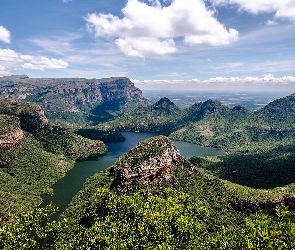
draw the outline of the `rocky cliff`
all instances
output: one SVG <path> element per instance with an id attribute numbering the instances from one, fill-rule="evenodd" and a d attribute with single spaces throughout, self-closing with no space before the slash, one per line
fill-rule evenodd
<path id="1" fill-rule="evenodd" d="M 0 78 L 0 98 L 16 101 L 33 101 L 39 103 L 45 112 L 64 111 L 69 111 L 71 106 L 69 105 L 80 105 L 92 103 L 98 103 L 123 98 L 130 100 L 134 100 L 138 98 L 142 98 L 142 93 L 140 89 L 136 88 L 129 78 L 121 77 L 115 77 L 100 79 L 70 78 L 30 78 L 26 76 L 9 76 Z M 60 107 L 60 103 L 64 103 L 63 107 Z"/>
<path id="2" fill-rule="evenodd" d="M 186 167 L 191 171 L 193 171 L 193 167 L 180 155 L 179 151 L 171 140 L 164 136 L 158 136 L 143 141 L 127 153 L 120 157 L 111 170 L 115 175 L 116 177 L 111 187 L 119 193 L 133 192 L 142 188 L 147 188 L 152 192 L 161 192 L 166 188 L 175 186 L 178 182 L 172 176 L 177 167 Z"/>
<path id="3" fill-rule="evenodd" d="M 79 126 L 87 124 L 95 125 L 99 122 L 103 121 L 107 121 L 120 114 L 121 111 L 127 108 L 137 106 L 144 102 L 148 102 L 142 96 L 141 90 L 135 87 L 133 83 L 128 78 L 122 77 L 115 77 L 100 79 L 70 78 L 31 78 L 25 76 L 12 76 L 0 77 L 0 99 L 8 100 L 18 102 L 31 102 L 35 103 L 41 107 L 49 119 L 57 125 L 72 127 L 72 124 L 79 124 Z"/>
<path id="4" fill-rule="evenodd" d="M 22 140 L 24 136 L 24 131 L 31 133 L 35 133 L 49 126 L 48 120 L 44 114 L 43 110 L 35 104 L 25 103 L 19 104 L 21 103 L 10 102 L 4 101 L 0 101 L 0 149 L 7 148 L 12 148 Z"/>

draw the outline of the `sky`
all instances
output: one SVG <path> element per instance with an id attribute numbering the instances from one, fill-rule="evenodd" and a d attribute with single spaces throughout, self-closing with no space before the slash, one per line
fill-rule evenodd
<path id="1" fill-rule="evenodd" d="M 69 77 L 100 78 L 116 76 L 130 77 L 137 87 L 144 89 L 250 89 L 266 91 L 286 91 L 295 92 L 295 0 L 122 0 L 0 0 L 0 76 L 22 74 L 32 77 Z"/>

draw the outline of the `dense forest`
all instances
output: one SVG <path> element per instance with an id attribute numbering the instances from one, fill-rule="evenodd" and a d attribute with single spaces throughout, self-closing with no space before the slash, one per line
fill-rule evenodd
<path id="1" fill-rule="evenodd" d="M 295 94 L 274 101 L 257 111 L 250 111 L 242 106 L 231 108 L 213 100 L 197 103 L 187 108 L 179 108 L 166 97 L 152 104 L 140 98 L 129 100 L 128 107 L 119 99 L 101 101 L 85 108 L 80 119 L 65 116 L 48 118 L 41 108 L 34 103 L 0 101 L 0 175 L 0 249 L 295 249 L 295 168 L 294 138 L 295 128 Z M 113 166 L 90 177 L 57 221 L 49 218 L 58 209 L 52 204 L 44 208 L 38 208 L 42 194 L 52 194 L 52 185 L 69 171 L 76 161 L 103 154 L 107 149 L 102 141 L 123 141 L 122 131 L 153 132 L 161 135 L 143 141 L 121 157 Z M 228 154 L 221 156 L 183 158 L 170 138 L 208 146 L 221 148 Z M 41 104 L 42 95 L 54 94 L 53 89 L 31 100 Z M 91 81 L 81 80 L 79 84 L 89 85 Z M 18 82 L 29 80 L 18 78 Z"/>
<path id="2" fill-rule="evenodd" d="M 50 125 L 42 109 L 37 105 L 30 103 L 19 103 L 4 101 L 0 101 L 1 134 L 0 137 L 0 173 L 1 177 L 0 182 L 1 189 L 0 194 L 0 214 L 4 215 L 11 210 L 16 210 L 21 207 L 29 209 L 33 208 L 41 203 L 41 195 L 52 193 L 52 185 L 66 174 L 74 165 L 75 161 L 103 154 L 107 149 L 102 141 L 88 139 L 73 133 L 67 129 Z"/>

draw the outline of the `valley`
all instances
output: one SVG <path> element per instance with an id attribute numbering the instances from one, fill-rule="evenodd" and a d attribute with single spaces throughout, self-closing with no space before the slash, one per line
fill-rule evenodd
<path id="1" fill-rule="evenodd" d="M 1 227 L 0 234 L 3 241 L 0 246 L 5 249 L 18 248 L 25 237 L 32 238 L 32 246 L 51 249 L 70 248 L 82 249 L 100 247 L 104 249 L 169 249 L 251 249 L 248 244 L 259 244 L 266 248 L 293 249 L 295 240 L 295 174 L 295 146 L 294 142 L 295 124 L 295 94 L 290 94 L 274 99 L 272 95 L 254 102 L 249 98 L 244 99 L 226 97 L 201 100 L 191 103 L 192 99 L 183 98 L 179 106 L 174 103 L 174 98 L 146 99 L 128 78 L 91 79 L 31 79 L 26 76 L 12 76 L 1 79 L 0 98 L 0 145 Z M 65 176 L 76 165 L 87 163 L 86 159 L 90 159 L 89 164 L 96 159 L 104 159 L 107 163 L 102 167 L 95 163 L 90 175 L 81 179 L 80 185 L 73 179 L 68 180 L 69 189 L 77 184 L 74 194 L 78 191 L 60 217 L 50 221 L 50 216 L 56 209 L 50 204 L 43 208 L 36 208 L 41 202 L 41 195 L 53 194 L 53 184 Z M 224 154 L 202 155 L 181 153 L 181 146 L 177 147 L 177 142 L 192 143 L 205 147 L 210 147 Z M 142 133 L 153 133 L 158 136 L 136 140 L 133 145 L 117 153 L 112 146 L 127 143 L 129 139 L 126 132 L 135 133 L 134 138 Z M 15 245 L 9 245 L 15 234 L 22 235 Z M 261 226 L 268 231 L 267 235 L 259 235 Z M 42 234 L 30 230 L 32 223 Z M 88 170 L 82 165 L 79 176 Z M 262 104 L 269 97 L 271 101 L 262 106 L 256 104 Z M 35 210 L 40 217 L 31 217 Z M 16 223 L 24 219 L 23 226 Z M 40 221 L 48 221 L 45 227 Z M 220 92 L 210 96 L 221 96 Z M 279 229 L 285 227 L 284 232 Z"/>

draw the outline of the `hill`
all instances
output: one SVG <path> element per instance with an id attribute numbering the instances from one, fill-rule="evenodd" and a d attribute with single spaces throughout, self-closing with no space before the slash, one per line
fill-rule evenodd
<path id="1" fill-rule="evenodd" d="M 55 209 L 50 206 L 32 213 L 12 214 L 12 217 L 3 217 L 10 222 L 1 224 L 0 234 L 3 246 L 19 247 L 25 239 L 31 239 L 30 246 L 47 247 L 51 249 L 67 248 L 84 249 L 102 248 L 117 249 L 253 249 L 261 248 L 293 249 L 295 240 L 294 207 L 295 209 L 295 189 L 292 177 L 293 170 L 286 171 L 293 163 L 294 156 L 292 127 L 281 129 L 279 123 L 272 123 L 278 127 L 267 128 L 262 113 L 249 112 L 241 106 L 230 109 L 213 100 L 194 105 L 191 109 L 181 110 L 168 100 L 164 99 L 157 104 L 136 109 L 134 121 L 139 118 L 141 112 L 142 121 L 147 122 L 151 125 L 158 121 L 162 130 L 170 121 L 176 129 L 173 134 L 182 135 L 178 130 L 183 129 L 183 136 L 193 135 L 192 140 L 196 139 L 203 143 L 215 143 L 231 150 L 230 154 L 224 157 L 193 157 L 189 160 L 182 157 L 173 142 L 163 135 L 148 139 L 142 142 L 121 157 L 112 167 L 89 178 L 82 189 L 73 199 L 59 220 L 43 224 Z M 46 127 L 31 136 L 44 151 L 61 155 L 65 160 L 69 157 L 77 157 L 76 153 L 67 155 L 68 150 L 67 143 L 51 147 L 49 141 L 54 142 L 59 135 L 70 134 L 65 129 Z M 125 119 L 120 118 L 102 125 L 109 126 L 126 125 L 132 113 L 126 113 Z M 14 186 L 5 194 L 9 194 L 13 188 L 19 189 L 24 197 L 34 198 L 33 193 L 25 192 L 28 185 L 22 187 Z M 275 189 L 258 189 L 257 185 L 271 185 L 275 185 Z M 234 183 L 217 178 L 225 173 L 228 180 L 235 176 Z M 156 120 L 146 119 L 152 114 L 159 112 Z M 282 187 L 276 185 L 283 180 L 290 185 Z M 247 187 L 236 184 L 242 181 L 246 182 Z M 273 178 L 271 173 L 276 173 L 281 178 Z M 8 184 L 12 174 L 5 176 Z M 143 129 L 151 129 L 144 123 Z M 285 105 L 290 104 L 287 97 Z M 10 203 L 5 206 L 10 210 Z M 287 180 L 286 173 L 291 179 Z M 189 132 L 188 125 L 192 128 Z M 14 196 L 16 200 L 21 198 Z"/>
<path id="2" fill-rule="evenodd" d="M 256 188 L 273 188 L 290 184 L 295 182 L 295 178 L 293 178 L 294 166 L 294 135 L 295 129 L 294 94 L 274 101 L 258 111 L 250 111 L 241 106 L 237 106 L 233 108 L 229 108 L 223 105 L 219 101 L 208 100 L 204 102 L 197 103 L 186 109 L 181 109 L 176 106 L 167 98 L 163 98 L 154 104 L 141 107 L 125 112 L 123 116 L 109 122 L 100 124 L 90 129 L 101 129 L 105 127 L 116 130 L 129 131 L 154 132 L 168 136 L 172 139 L 194 143 L 204 146 L 217 147 L 224 149 L 228 153 L 228 157 L 219 157 L 218 161 L 214 160 L 211 164 L 206 165 L 205 170 L 221 178 L 244 185 Z"/>
<path id="3" fill-rule="evenodd" d="M 9 100 L 19 102 L 33 102 L 39 105 L 44 110 L 47 117 L 57 124 L 62 124 L 70 127 L 76 124 L 96 123 L 100 121 L 107 121 L 117 116 L 120 112 L 128 107 L 136 106 L 147 101 L 142 97 L 142 93 L 128 78 L 120 77 L 116 77 L 101 79 L 69 78 L 30 78 L 24 75 L 22 76 L 9 76 L 0 78 L 0 99 Z"/>
<path id="4" fill-rule="evenodd" d="M 99 155 L 105 152 L 107 149 L 103 142 L 90 140 L 74 134 L 66 129 L 58 127 L 52 127 L 48 121 L 42 109 L 35 104 L 29 103 L 19 103 L 4 101 L 0 101 L 0 185 L 1 189 L 0 194 L 0 214 L 4 214 L 12 209 L 14 210 L 21 206 L 31 209 L 41 202 L 41 195 L 46 194 L 50 194 L 52 191 L 51 187 L 57 180 L 61 178 L 73 167 L 76 160 L 82 159 Z"/>
<path id="5" fill-rule="evenodd" d="M 148 249 L 156 248 L 156 244 L 165 244 L 176 247 L 207 249 L 217 248 L 221 242 L 232 241 L 231 244 L 238 244 L 247 230 L 244 221 L 252 213 L 263 210 L 271 214 L 279 203 L 294 208 L 295 192 L 290 189 L 283 192 L 279 190 L 255 190 L 224 181 L 206 173 L 192 164 L 200 164 L 197 158 L 193 159 L 191 163 L 182 157 L 172 141 L 163 136 L 157 136 L 143 141 L 121 157 L 112 167 L 89 178 L 82 189 L 74 198 L 62 216 L 63 227 L 74 230 L 61 232 L 61 241 L 65 244 L 76 245 L 79 237 L 84 237 L 80 242 L 84 247 L 88 246 L 112 247 L 120 245 L 130 248 L 140 249 L 144 244 L 150 244 Z M 85 237 L 91 237 L 91 242 L 86 242 Z M 240 237 L 229 239 L 232 234 Z M 221 237 L 222 241 L 216 241 L 216 237 Z M 220 233 L 223 227 L 226 234 Z M 142 234 L 146 237 L 137 237 Z"/>

